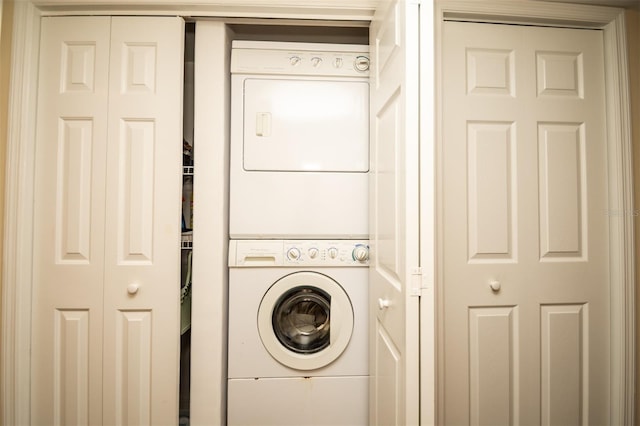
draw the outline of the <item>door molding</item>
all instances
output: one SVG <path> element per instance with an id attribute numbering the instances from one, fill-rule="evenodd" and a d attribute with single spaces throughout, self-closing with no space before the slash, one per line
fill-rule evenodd
<path id="1" fill-rule="evenodd" d="M 30 392 L 31 306 L 33 211 L 34 165 L 35 159 L 35 126 L 38 71 L 38 56 L 40 32 L 40 12 L 30 1 L 14 2 L 12 54 L 7 133 L 6 162 L 5 210 L 2 275 L 2 306 L 0 355 L 1 359 L 0 370 L 0 401 L 1 410 L 0 424 L 30 424 Z"/>
<path id="2" fill-rule="evenodd" d="M 443 52 L 442 41 L 443 21 L 450 20 L 496 23 L 526 24 L 580 28 L 599 29 L 603 30 L 605 74 L 609 203 L 605 210 L 609 217 L 609 258 L 611 341 L 610 424 L 634 424 L 635 348 L 635 278 L 633 178 L 630 103 L 624 10 L 615 8 L 571 4 L 547 3 L 542 4 L 537 1 L 510 1 L 436 0 L 435 13 L 436 115 L 436 227 L 437 253 L 443 253 L 442 231 L 438 225 L 442 217 L 442 175 L 440 166 L 442 151 L 442 75 L 440 67 Z M 443 284 L 442 277 L 437 276 L 437 293 L 441 294 Z M 444 385 L 437 374 L 436 396 Z M 438 270 L 442 271 L 442 258 L 438 255 L 437 264 Z M 437 310 L 443 309 L 442 298 L 437 299 Z M 439 323 L 437 332 L 440 337 L 443 325 Z M 441 348 L 437 354 L 441 366 L 442 361 Z M 442 408 L 439 401 L 437 410 Z"/>

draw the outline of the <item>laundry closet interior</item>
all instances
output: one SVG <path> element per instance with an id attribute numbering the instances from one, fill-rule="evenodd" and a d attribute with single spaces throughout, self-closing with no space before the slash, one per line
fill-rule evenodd
<path id="1" fill-rule="evenodd" d="M 229 135 L 221 149 L 230 162 L 216 172 L 201 155 L 211 141 L 193 136 L 194 177 L 186 186 L 194 195 L 183 196 L 185 212 L 193 206 L 193 259 L 198 260 L 200 205 L 211 203 L 203 191 L 209 191 L 209 180 L 199 175 L 201 168 L 210 169 L 222 184 L 228 220 L 228 293 L 221 287 L 228 304 L 226 375 L 227 424 L 283 424 L 287 421 L 360 424 L 368 424 L 368 273 L 369 80 L 368 26 L 364 24 L 324 23 L 278 21 L 266 23 L 257 20 L 253 22 L 228 22 L 224 24 L 201 21 L 187 24 L 186 52 L 193 50 L 188 44 L 211 46 L 206 27 L 217 24 L 224 36 L 222 53 L 230 60 L 218 93 L 228 100 Z M 195 97 L 206 96 L 197 83 L 208 78 L 209 72 L 198 64 L 198 51 L 195 47 L 194 76 Z M 194 346 L 183 345 L 183 353 L 196 353 Z M 181 413 L 189 413 L 183 391 Z M 191 377 L 198 377 L 197 367 L 191 367 Z M 246 408 L 247 400 L 253 401 L 251 411 Z M 327 408 L 318 414 L 317 404 Z M 198 286 L 194 278 L 193 290 L 196 295 Z M 195 118 L 200 117 L 195 102 Z"/>

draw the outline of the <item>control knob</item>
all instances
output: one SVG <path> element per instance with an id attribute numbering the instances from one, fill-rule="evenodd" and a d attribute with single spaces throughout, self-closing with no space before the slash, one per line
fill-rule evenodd
<path id="1" fill-rule="evenodd" d="M 293 248 L 288 249 L 286 254 L 288 259 L 292 261 L 296 261 L 300 259 L 300 254 L 301 256 L 300 250 L 297 248 L 293 247 Z"/>
<path id="2" fill-rule="evenodd" d="M 314 57 L 310 59 L 313 67 L 317 67 L 321 64 L 322 60 L 322 58 L 318 57 Z"/>
<path id="3" fill-rule="evenodd" d="M 369 256 L 369 251 L 367 247 L 363 245 L 358 245 L 353 249 L 352 254 L 353 259 L 358 261 L 360 262 L 364 262 L 368 260 Z"/>
<path id="4" fill-rule="evenodd" d="M 338 256 L 338 252 L 337 248 L 333 247 L 332 247 L 328 249 L 329 258 L 334 259 Z"/>
<path id="5" fill-rule="evenodd" d="M 313 247 L 308 250 L 308 254 L 311 259 L 315 259 L 318 255 L 319 254 L 319 250 L 317 248 Z"/>
<path id="6" fill-rule="evenodd" d="M 302 59 L 298 56 L 293 56 L 289 58 L 290 64 L 292 66 L 298 66 Z"/>
<path id="7" fill-rule="evenodd" d="M 357 56 L 354 63 L 354 67 L 357 71 L 364 72 L 370 69 L 369 68 L 370 62 L 368 57 L 364 56 Z"/>

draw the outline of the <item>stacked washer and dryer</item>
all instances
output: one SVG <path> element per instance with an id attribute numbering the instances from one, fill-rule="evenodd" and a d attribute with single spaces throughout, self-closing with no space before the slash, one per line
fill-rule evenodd
<path id="1" fill-rule="evenodd" d="M 232 47 L 231 71 L 232 75 L 230 194 L 228 389 L 228 425 L 368 425 L 368 213 L 369 119 L 368 46 L 235 41 Z"/>

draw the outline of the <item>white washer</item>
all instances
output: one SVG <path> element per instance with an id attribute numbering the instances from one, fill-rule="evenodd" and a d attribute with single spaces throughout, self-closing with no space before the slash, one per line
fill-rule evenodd
<path id="1" fill-rule="evenodd" d="M 347 425 L 368 425 L 368 241 L 231 240 L 229 258 L 228 425 Z"/>
<path id="2" fill-rule="evenodd" d="M 369 109 L 368 46 L 352 45 L 233 41 L 231 68 L 232 77 L 230 185 L 230 238 L 335 238 L 348 239 L 368 237 Z"/>

